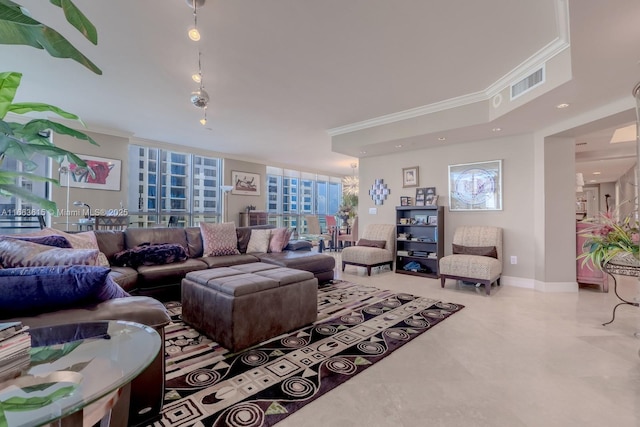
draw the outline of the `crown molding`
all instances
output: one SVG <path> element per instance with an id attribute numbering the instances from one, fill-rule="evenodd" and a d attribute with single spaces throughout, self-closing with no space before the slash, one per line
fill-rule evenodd
<path id="1" fill-rule="evenodd" d="M 327 132 L 331 137 L 383 125 L 389 124 L 471 104 L 488 100 L 519 79 L 526 76 L 566 49 L 570 47 L 568 2 L 564 0 L 556 0 L 555 4 L 556 16 L 556 27 L 559 35 L 553 40 L 484 90 L 434 103 L 345 125 L 329 129 Z"/>

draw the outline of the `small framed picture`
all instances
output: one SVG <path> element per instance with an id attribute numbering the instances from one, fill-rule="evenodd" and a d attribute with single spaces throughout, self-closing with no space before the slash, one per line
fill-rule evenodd
<path id="1" fill-rule="evenodd" d="M 403 206 L 408 206 L 409 204 L 410 197 L 405 196 L 401 196 L 400 201 L 401 202 L 400 205 Z"/>
<path id="2" fill-rule="evenodd" d="M 425 206 L 425 201 L 423 200 L 416 200 L 415 205 L 416 206 Z"/>
<path id="3" fill-rule="evenodd" d="M 403 188 L 412 187 L 417 187 L 419 182 L 419 175 L 418 177 L 419 169 L 418 165 L 413 167 L 403 168 Z"/>
<path id="4" fill-rule="evenodd" d="M 414 217 L 415 223 L 417 225 L 426 225 L 428 220 L 429 216 L 420 214 L 416 214 Z"/>
<path id="5" fill-rule="evenodd" d="M 438 219 L 437 216 L 428 216 L 427 220 L 427 224 L 430 225 L 437 225 L 438 221 L 436 220 Z"/>

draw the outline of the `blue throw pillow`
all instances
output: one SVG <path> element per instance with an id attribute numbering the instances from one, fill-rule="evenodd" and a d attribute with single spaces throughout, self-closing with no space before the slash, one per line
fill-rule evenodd
<path id="1" fill-rule="evenodd" d="M 109 268 L 98 266 L 75 266 L 28 267 L 0 269 L 0 316 L 4 318 L 33 315 L 92 303 L 96 303 L 110 299 L 130 296 L 109 277 Z"/>

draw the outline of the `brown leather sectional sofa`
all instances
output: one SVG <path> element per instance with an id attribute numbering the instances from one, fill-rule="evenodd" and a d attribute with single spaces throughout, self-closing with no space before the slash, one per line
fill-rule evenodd
<path id="1" fill-rule="evenodd" d="M 281 253 L 259 253 L 247 254 L 246 249 L 253 228 L 274 228 L 270 226 L 236 227 L 240 255 L 216 256 L 203 256 L 203 242 L 199 227 L 179 228 L 129 228 L 123 231 L 95 231 L 100 249 L 110 261 L 116 253 L 147 243 L 153 244 L 176 243 L 186 248 L 189 256 L 188 260 L 161 265 L 144 265 L 136 268 L 112 266 L 112 276 L 117 283 L 132 295 L 143 295 L 152 296 L 161 300 L 180 299 L 180 283 L 188 272 L 256 262 L 264 262 L 280 266 L 308 271 L 314 274 L 320 283 L 330 281 L 334 276 L 335 259 L 328 255 L 311 252 L 311 245 L 306 242 L 291 242 Z"/>
<path id="2" fill-rule="evenodd" d="M 18 320 L 31 327 L 50 326 L 54 325 L 115 319 L 136 322 L 153 327 L 160 335 L 162 346 L 158 355 L 149 367 L 132 382 L 128 422 L 125 414 L 112 414 L 118 420 L 113 424 L 134 426 L 150 424 L 159 414 L 164 396 L 164 327 L 171 321 L 166 309 L 158 299 L 180 299 L 180 282 L 188 272 L 219 267 L 250 263 L 259 261 L 312 272 L 321 283 L 333 279 L 335 261 L 333 257 L 311 251 L 307 242 L 290 242 L 286 250 L 280 253 L 245 254 L 252 228 L 273 228 L 268 226 L 237 228 L 239 255 L 212 257 L 203 257 L 203 243 L 199 228 L 130 228 L 124 231 L 95 231 L 101 251 L 111 258 L 118 252 L 146 243 L 177 243 L 186 248 L 189 256 L 188 260 L 164 265 L 141 266 L 137 268 L 112 266 L 111 276 L 133 297 L 114 299 L 81 307 L 57 310 L 33 316 L 5 319 L 0 316 L 1 321 Z"/>

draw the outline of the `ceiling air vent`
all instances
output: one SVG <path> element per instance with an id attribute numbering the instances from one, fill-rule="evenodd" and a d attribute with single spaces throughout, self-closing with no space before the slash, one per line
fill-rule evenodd
<path id="1" fill-rule="evenodd" d="M 511 84 L 510 89 L 511 101 L 536 87 L 544 83 L 545 76 L 544 69 L 544 64 L 543 66 L 519 81 L 515 83 Z"/>

